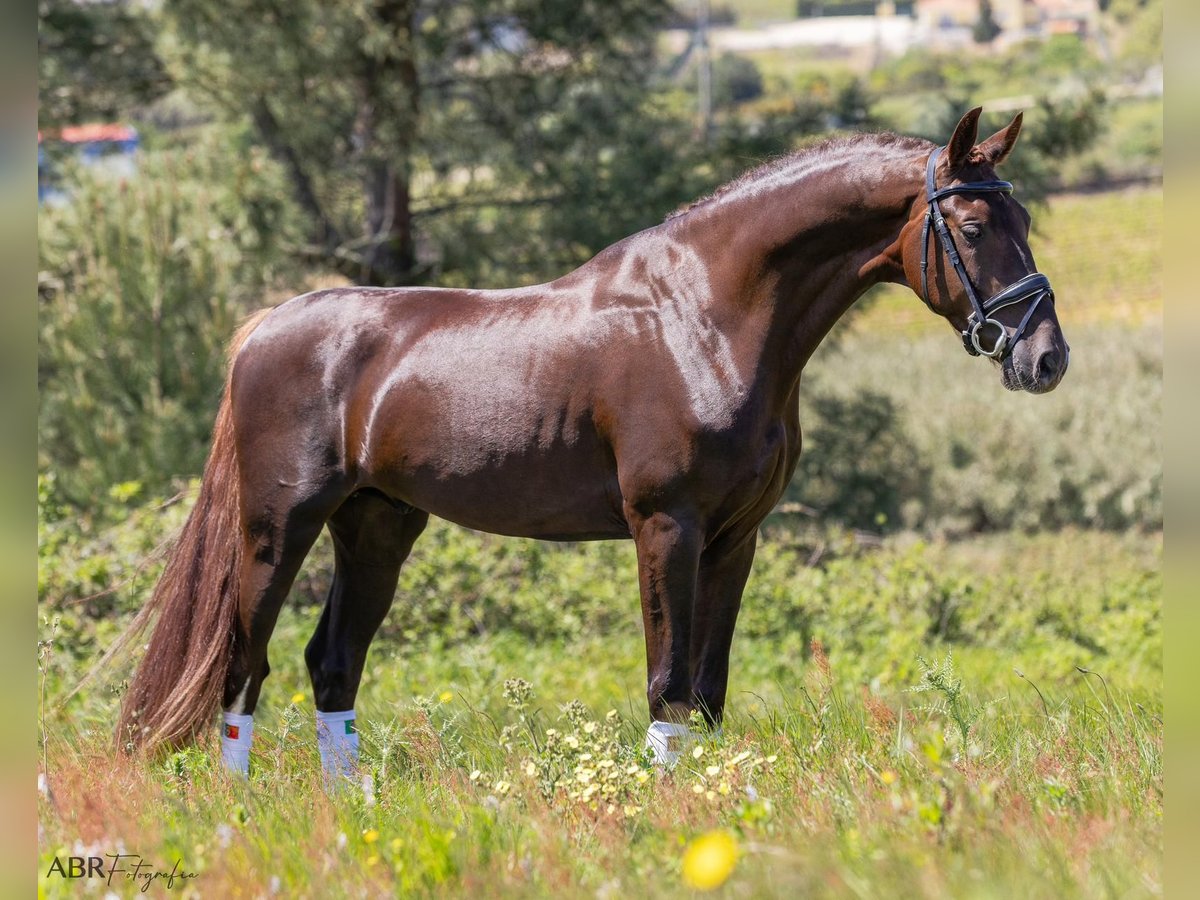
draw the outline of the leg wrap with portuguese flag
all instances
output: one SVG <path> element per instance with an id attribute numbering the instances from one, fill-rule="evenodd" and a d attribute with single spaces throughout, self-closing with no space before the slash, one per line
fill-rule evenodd
<path id="1" fill-rule="evenodd" d="M 253 729 L 253 715 L 225 712 L 223 716 L 222 735 L 222 757 L 226 771 L 243 776 L 248 775 L 249 758 Z"/>

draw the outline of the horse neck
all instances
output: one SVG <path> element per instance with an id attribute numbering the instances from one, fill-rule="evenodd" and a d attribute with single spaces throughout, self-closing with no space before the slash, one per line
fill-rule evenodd
<path id="1" fill-rule="evenodd" d="M 793 392 L 802 368 L 834 324 L 868 288 L 883 281 L 905 283 L 899 241 L 922 189 L 923 155 L 894 150 L 888 155 L 861 150 L 801 170 L 790 180 L 785 171 L 766 180 L 770 183 L 715 202 L 690 224 L 705 245 L 714 277 L 714 303 L 731 311 L 729 318 L 741 317 L 758 335 L 757 369 L 770 392 L 784 402 Z"/>

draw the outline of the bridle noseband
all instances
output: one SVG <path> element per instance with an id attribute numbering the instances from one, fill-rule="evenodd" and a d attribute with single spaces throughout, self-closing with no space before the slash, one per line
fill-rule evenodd
<path id="1" fill-rule="evenodd" d="M 1020 338 L 1038 305 L 1048 296 L 1053 303 L 1053 291 L 1047 277 L 1040 273 L 1032 273 L 1003 289 L 984 302 L 980 301 L 964 266 L 939 205 L 939 199 L 955 194 L 997 192 L 1011 194 L 1014 185 L 1006 181 L 995 180 L 952 185 L 937 189 L 935 182 L 936 163 L 943 147 L 933 149 L 928 161 L 926 175 L 926 199 L 928 206 L 922 231 L 921 298 L 933 309 L 928 290 L 927 275 L 931 224 L 964 288 L 974 310 L 967 318 L 967 328 L 962 333 L 964 348 L 972 355 L 1003 359 Z M 1024 316 L 1010 338 L 1006 326 L 989 316 L 998 310 L 1027 300 L 1031 301 Z M 981 331 L 988 326 L 994 326 L 999 333 L 990 349 L 981 344 Z"/>

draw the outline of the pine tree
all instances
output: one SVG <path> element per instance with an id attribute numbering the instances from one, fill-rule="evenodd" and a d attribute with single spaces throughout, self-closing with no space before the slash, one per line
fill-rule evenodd
<path id="1" fill-rule="evenodd" d="M 624 128 L 639 111 L 653 70 L 655 29 L 670 10 L 665 0 L 509 0 L 500 4 L 443 0 L 168 0 L 164 8 L 182 47 L 178 63 L 188 86 L 231 117 L 248 117 L 259 138 L 286 167 L 295 198 L 311 221 L 307 255 L 361 283 L 393 285 L 424 281 L 466 263 L 454 241 L 479 249 L 471 234 L 527 218 L 530 211 L 586 202 L 591 185 L 581 169 L 598 148 L 620 147 Z M 464 266 L 471 275 L 484 275 L 485 260 Z M 467 227 L 456 239 L 446 225 L 458 222 Z"/>

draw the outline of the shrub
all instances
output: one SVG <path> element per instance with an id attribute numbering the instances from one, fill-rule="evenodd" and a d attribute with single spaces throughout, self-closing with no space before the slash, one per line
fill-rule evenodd
<path id="1" fill-rule="evenodd" d="M 723 107 L 734 106 L 759 97 L 763 94 L 763 77 L 756 63 L 746 56 L 730 53 L 723 53 L 715 62 L 713 69 L 713 99 L 716 106 Z"/>
<path id="2" fill-rule="evenodd" d="M 872 389 L 864 389 L 850 396 L 823 393 L 813 396 L 804 423 L 803 449 L 791 493 L 819 511 L 826 518 L 855 527 L 873 530 L 902 521 L 901 510 L 906 501 L 928 496 L 930 472 L 890 396 Z"/>
<path id="3" fill-rule="evenodd" d="M 67 186 L 71 199 L 65 206 L 45 208 L 39 217 L 39 470 L 53 471 L 61 496 L 85 507 L 115 484 L 136 479 L 161 490 L 173 477 L 200 471 L 224 376 L 224 345 L 242 315 L 264 304 L 263 294 L 281 262 L 281 242 L 287 239 L 289 210 L 284 191 L 260 149 L 235 149 L 212 137 L 184 150 L 147 153 L 140 161 L 138 177 L 126 180 L 83 170 Z"/>
<path id="4" fill-rule="evenodd" d="M 1154 669 L 1161 628 L 1157 545 L 1098 533 L 992 539 L 967 552 L 898 538 L 873 551 L 831 533 L 825 553 L 811 554 L 790 531 L 775 529 L 762 539 L 742 606 L 738 634 L 778 642 L 777 666 L 793 668 L 817 636 L 852 679 L 901 682 L 918 676 L 910 663 L 931 646 L 1016 647 L 1045 655 L 1066 670 L 1105 655 L 1117 657 L 1125 667 Z M 380 632 L 380 646 L 394 649 L 452 645 L 507 636 L 540 644 L 617 635 L 635 639 L 640 621 L 635 555 L 632 541 L 557 544 L 482 535 L 434 519 L 402 572 L 395 604 Z M 191 501 L 170 503 L 142 496 L 137 486 L 126 486 L 106 500 L 106 516 L 87 519 L 68 514 L 58 501 L 52 478 L 39 482 L 39 607 L 45 618 L 59 617 L 60 645 L 70 657 L 94 661 L 146 598 L 163 561 L 152 552 L 179 527 Z M 328 589 L 332 557 L 325 539 L 311 555 L 291 597 L 288 621 L 307 635 Z"/>
<path id="5" fill-rule="evenodd" d="M 950 533 L 1011 528 L 1031 530 L 1077 525 L 1110 529 L 1162 527 L 1161 405 L 1162 337 L 1159 327 L 1116 329 L 1094 326 L 1068 330 L 1072 348 L 1071 370 L 1056 392 L 1040 397 L 1002 391 L 995 370 L 970 357 L 946 334 L 917 338 L 858 333 L 817 354 L 801 402 L 801 426 L 810 436 L 788 498 L 821 508 L 830 518 L 858 526 L 869 525 L 873 512 L 890 524 Z"/>

